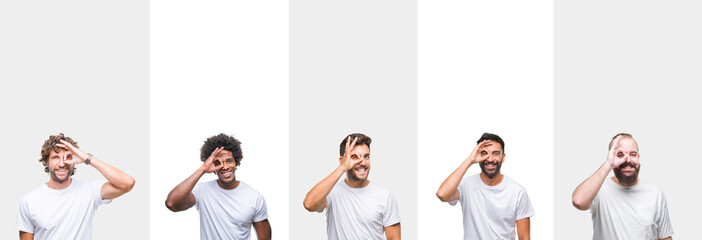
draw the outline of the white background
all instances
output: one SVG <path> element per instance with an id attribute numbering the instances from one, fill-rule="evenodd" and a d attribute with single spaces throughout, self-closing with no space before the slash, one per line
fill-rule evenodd
<path id="1" fill-rule="evenodd" d="M 524 186 L 529 196 L 536 215 L 531 218 L 531 238 L 536 239 L 553 239 L 553 65 L 553 1 L 434 1 L 420 0 L 418 24 L 419 94 L 418 173 L 419 239 L 459 239 L 463 237 L 461 205 L 452 206 L 439 200 L 435 194 L 442 182 L 456 169 L 472 150 L 482 133 L 487 132 L 498 134 L 505 142 L 506 159 L 500 171 Z M 476 165 L 470 167 L 466 177 L 478 173 L 480 167 Z"/>
<path id="2" fill-rule="evenodd" d="M 236 173 L 237 179 L 245 182 L 260 192 L 267 202 L 268 215 L 274 237 L 284 239 L 288 236 L 288 17 L 288 1 L 151 1 L 151 67 L 150 90 L 151 122 L 150 126 L 151 146 L 150 176 L 152 180 L 150 199 L 151 239 L 199 239 L 199 215 L 194 207 L 184 212 L 173 213 L 166 208 L 164 202 L 170 190 L 189 176 L 201 165 L 199 149 L 206 138 L 219 133 L 231 134 L 242 142 L 243 159 Z M 200 182 L 216 179 L 213 173 L 202 177 Z"/>

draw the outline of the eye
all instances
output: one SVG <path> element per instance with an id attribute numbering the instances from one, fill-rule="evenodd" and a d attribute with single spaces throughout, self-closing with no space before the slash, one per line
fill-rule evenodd
<path id="1" fill-rule="evenodd" d="M 358 159 L 358 156 L 356 155 L 352 155 L 351 158 L 354 159 Z"/>
<path id="2" fill-rule="evenodd" d="M 630 157 L 634 158 L 638 157 L 638 153 L 634 152 L 631 152 L 633 153 L 630 153 Z"/>
<path id="3" fill-rule="evenodd" d="M 502 153 L 498 151 L 494 151 L 496 152 L 493 152 L 493 154 L 495 157 L 499 157 L 501 154 Z"/>
<path id="4" fill-rule="evenodd" d="M 230 159 L 232 158 L 226 160 L 226 162 L 230 164 L 231 164 L 235 162 L 234 159 Z"/>
<path id="5" fill-rule="evenodd" d="M 482 151 L 481 153 L 480 151 L 480 155 L 484 157 L 485 156 L 488 154 L 486 151 Z"/>
<path id="6" fill-rule="evenodd" d="M 366 155 L 365 154 L 364 159 L 370 159 L 370 155 Z"/>
<path id="7" fill-rule="evenodd" d="M 620 152 L 620 153 L 617 154 L 617 157 L 621 158 L 624 157 L 624 154 Z"/>

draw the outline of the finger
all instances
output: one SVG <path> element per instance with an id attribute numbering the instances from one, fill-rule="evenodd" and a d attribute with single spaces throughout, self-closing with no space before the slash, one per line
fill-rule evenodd
<path id="1" fill-rule="evenodd" d="M 358 137 L 357 137 L 355 138 L 354 138 L 350 145 L 351 150 L 352 149 L 354 148 L 356 143 L 358 139 Z"/>
<path id="2" fill-rule="evenodd" d="M 352 167 L 353 166 L 355 166 L 359 164 L 364 160 L 360 158 L 357 159 L 353 160 L 352 164 L 353 163 Z"/>
<path id="3" fill-rule="evenodd" d="M 71 165 L 77 162 L 77 160 L 74 160 L 71 153 L 67 151 L 68 152 L 64 152 L 63 156 L 63 160 L 64 164 L 69 165 Z M 70 159 L 68 158 L 71 157 Z"/>
<path id="4" fill-rule="evenodd" d="M 617 136 L 614 141 L 612 147 L 612 149 L 614 149 L 618 148 L 619 140 L 621 139 L 621 135 L 619 136 Z"/>
<path id="5" fill-rule="evenodd" d="M 210 155 L 206 161 L 211 162 L 213 162 L 216 157 L 219 153 L 221 151 L 222 147 L 219 147 L 215 149 Z"/>
<path id="6" fill-rule="evenodd" d="M 70 152 L 70 150 L 65 144 L 57 143 L 56 146 L 57 147 L 61 148 L 65 150 L 69 150 Z"/>
<path id="7" fill-rule="evenodd" d="M 74 150 L 75 148 L 75 146 L 74 146 L 70 143 L 62 139 L 59 141 L 61 142 L 60 145 L 64 148 L 68 149 L 69 150 Z M 60 143 L 57 143 L 57 147 L 59 144 Z"/>

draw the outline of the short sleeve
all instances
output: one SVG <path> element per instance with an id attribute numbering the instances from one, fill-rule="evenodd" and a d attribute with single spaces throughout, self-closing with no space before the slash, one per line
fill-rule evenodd
<path id="1" fill-rule="evenodd" d="M 31 214 L 29 210 L 29 207 L 25 199 L 20 200 L 20 204 L 16 221 L 16 228 L 20 231 L 26 232 L 29 233 L 34 233 L 35 226 L 34 225 L 31 219 Z"/>
<path id="2" fill-rule="evenodd" d="M 196 202 L 196 206 L 197 206 L 197 202 L 199 198 L 200 200 L 200 191 L 202 187 L 202 183 L 197 183 L 193 188 L 191 192 L 195 198 Z"/>
<path id="3" fill-rule="evenodd" d="M 388 227 L 396 224 L 400 222 L 399 210 L 398 209 L 397 204 L 392 194 L 389 194 L 387 200 L 386 206 L 383 213 L 383 225 L 384 227 Z"/>
<path id="4" fill-rule="evenodd" d="M 266 202 L 262 195 L 259 194 L 256 201 L 256 211 L 255 215 L 253 219 L 253 222 L 260 222 L 265 220 L 268 219 Z"/>
<path id="5" fill-rule="evenodd" d="M 462 181 L 460 182 L 458 188 L 457 186 L 458 193 L 459 191 L 459 196 L 456 200 L 448 202 L 451 206 L 455 206 L 458 202 L 460 200 L 461 200 L 463 194 L 462 190 L 465 183 L 465 178 L 460 180 Z"/>
<path id="6" fill-rule="evenodd" d="M 661 199 L 659 203 L 660 204 L 659 209 L 657 221 L 658 231 L 658 239 L 666 238 L 668 237 L 672 237 L 673 233 L 672 223 L 671 223 L 668 212 L 667 201 L 664 195 L 661 192 Z"/>
<path id="7" fill-rule="evenodd" d="M 332 205 L 334 197 L 336 194 L 336 190 L 338 186 L 335 185 L 330 192 L 325 198 L 326 200 L 326 204 L 325 208 L 319 211 L 320 213 L 326 211 L 328 212 Z"/>
<path id="8" fill-rule="evenodd" d="M 516 219 L 517 220 L 528 218 L 534 216 L 535 214 L 526 190 L 522 189 L 521 189 L 518 200 L 517 204 Z"/>
<path id="9" fill-rule="evenodd" d="M 112 199 L 102 199 L 101 191 L 104 184 L 109 182 L 105 181 L 96 181 L 92 183 L 93 187 L 89 188 L 93 190 L 93 198 L 96 204 L 95 207 L 96 208 L 99 206 L 104 204 L 108 204 L 112 202 Z"/>

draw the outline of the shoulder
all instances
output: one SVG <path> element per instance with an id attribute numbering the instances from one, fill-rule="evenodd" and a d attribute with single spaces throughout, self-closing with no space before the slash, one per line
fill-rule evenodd
<path id="1" fill-rule="evenodd" d="M 482 182 L 478 173 L 473 175 L 467 176 L 461 179 L 460 183 L 459 184 L 459 189 L 462 188 L 472 187 L 477 186 L 478 181 Z"/>
<path id="2" fill-rule="evenodd" d="M 201 192 L 212 192 L 209 190 L 215 190 L 212 188 L 217 187 L 218 187 L 216 181 L 217 180 L 209 180 L 211 181 L 202 182 L 198 182 L 193 188 L 192 193 L 196 195 L 197 195 Z"/>
<path id="3" fill-rule="evenodd" d="M 664 198 L 665 197 L 664 194 L 663 190 L 658 186 L 641 180 L 639 180 L 639 188 L 647 192 L 652 195 L 656 195 L 656 196 Z"/>
<path id="4" fill-rule="evenodd" d="M 240 191 L 245 193 L 262 197 L 262 196 L 259 191 L 242 181 L 240 181 L 238 188 L 240 188 Z"/>
<path id="5" fill-rule="evenodd" d="M 36 197 L 41 197 L 46 193 L 46 189 L 47 190 L 45 185 L 42 185 L 32 190 L 26 194 L 21 198 L 21 201 L 26 202 L 29 200 L 34 199 L 38 198 Z"/>
<path id="6" fill-rule="evenodd" d="M 468 176 L 467 176 L 461 179 L 460 184 L 465 184 L 474 183 L 478 181 L 482 181 L 480 178 L 479 174 L 480 173 Z"/>
<path id="7" fill-rule="evenodd" d="M 374 195 L 384 199 L 391 198 L 393 198 L 392 192 L 385 188 L 373 182 L 372 182 L 366 187 L 368 188 L 367 191 L 369 191 Z"/>
<path id="8" fill-rule="evenodd" d="M 506 188 L 508 188 L 522 192 L 527 190 L 520 184 L 514 180 L 510 178 L 505 175 L 503 180 L 505 183 Z"/>

